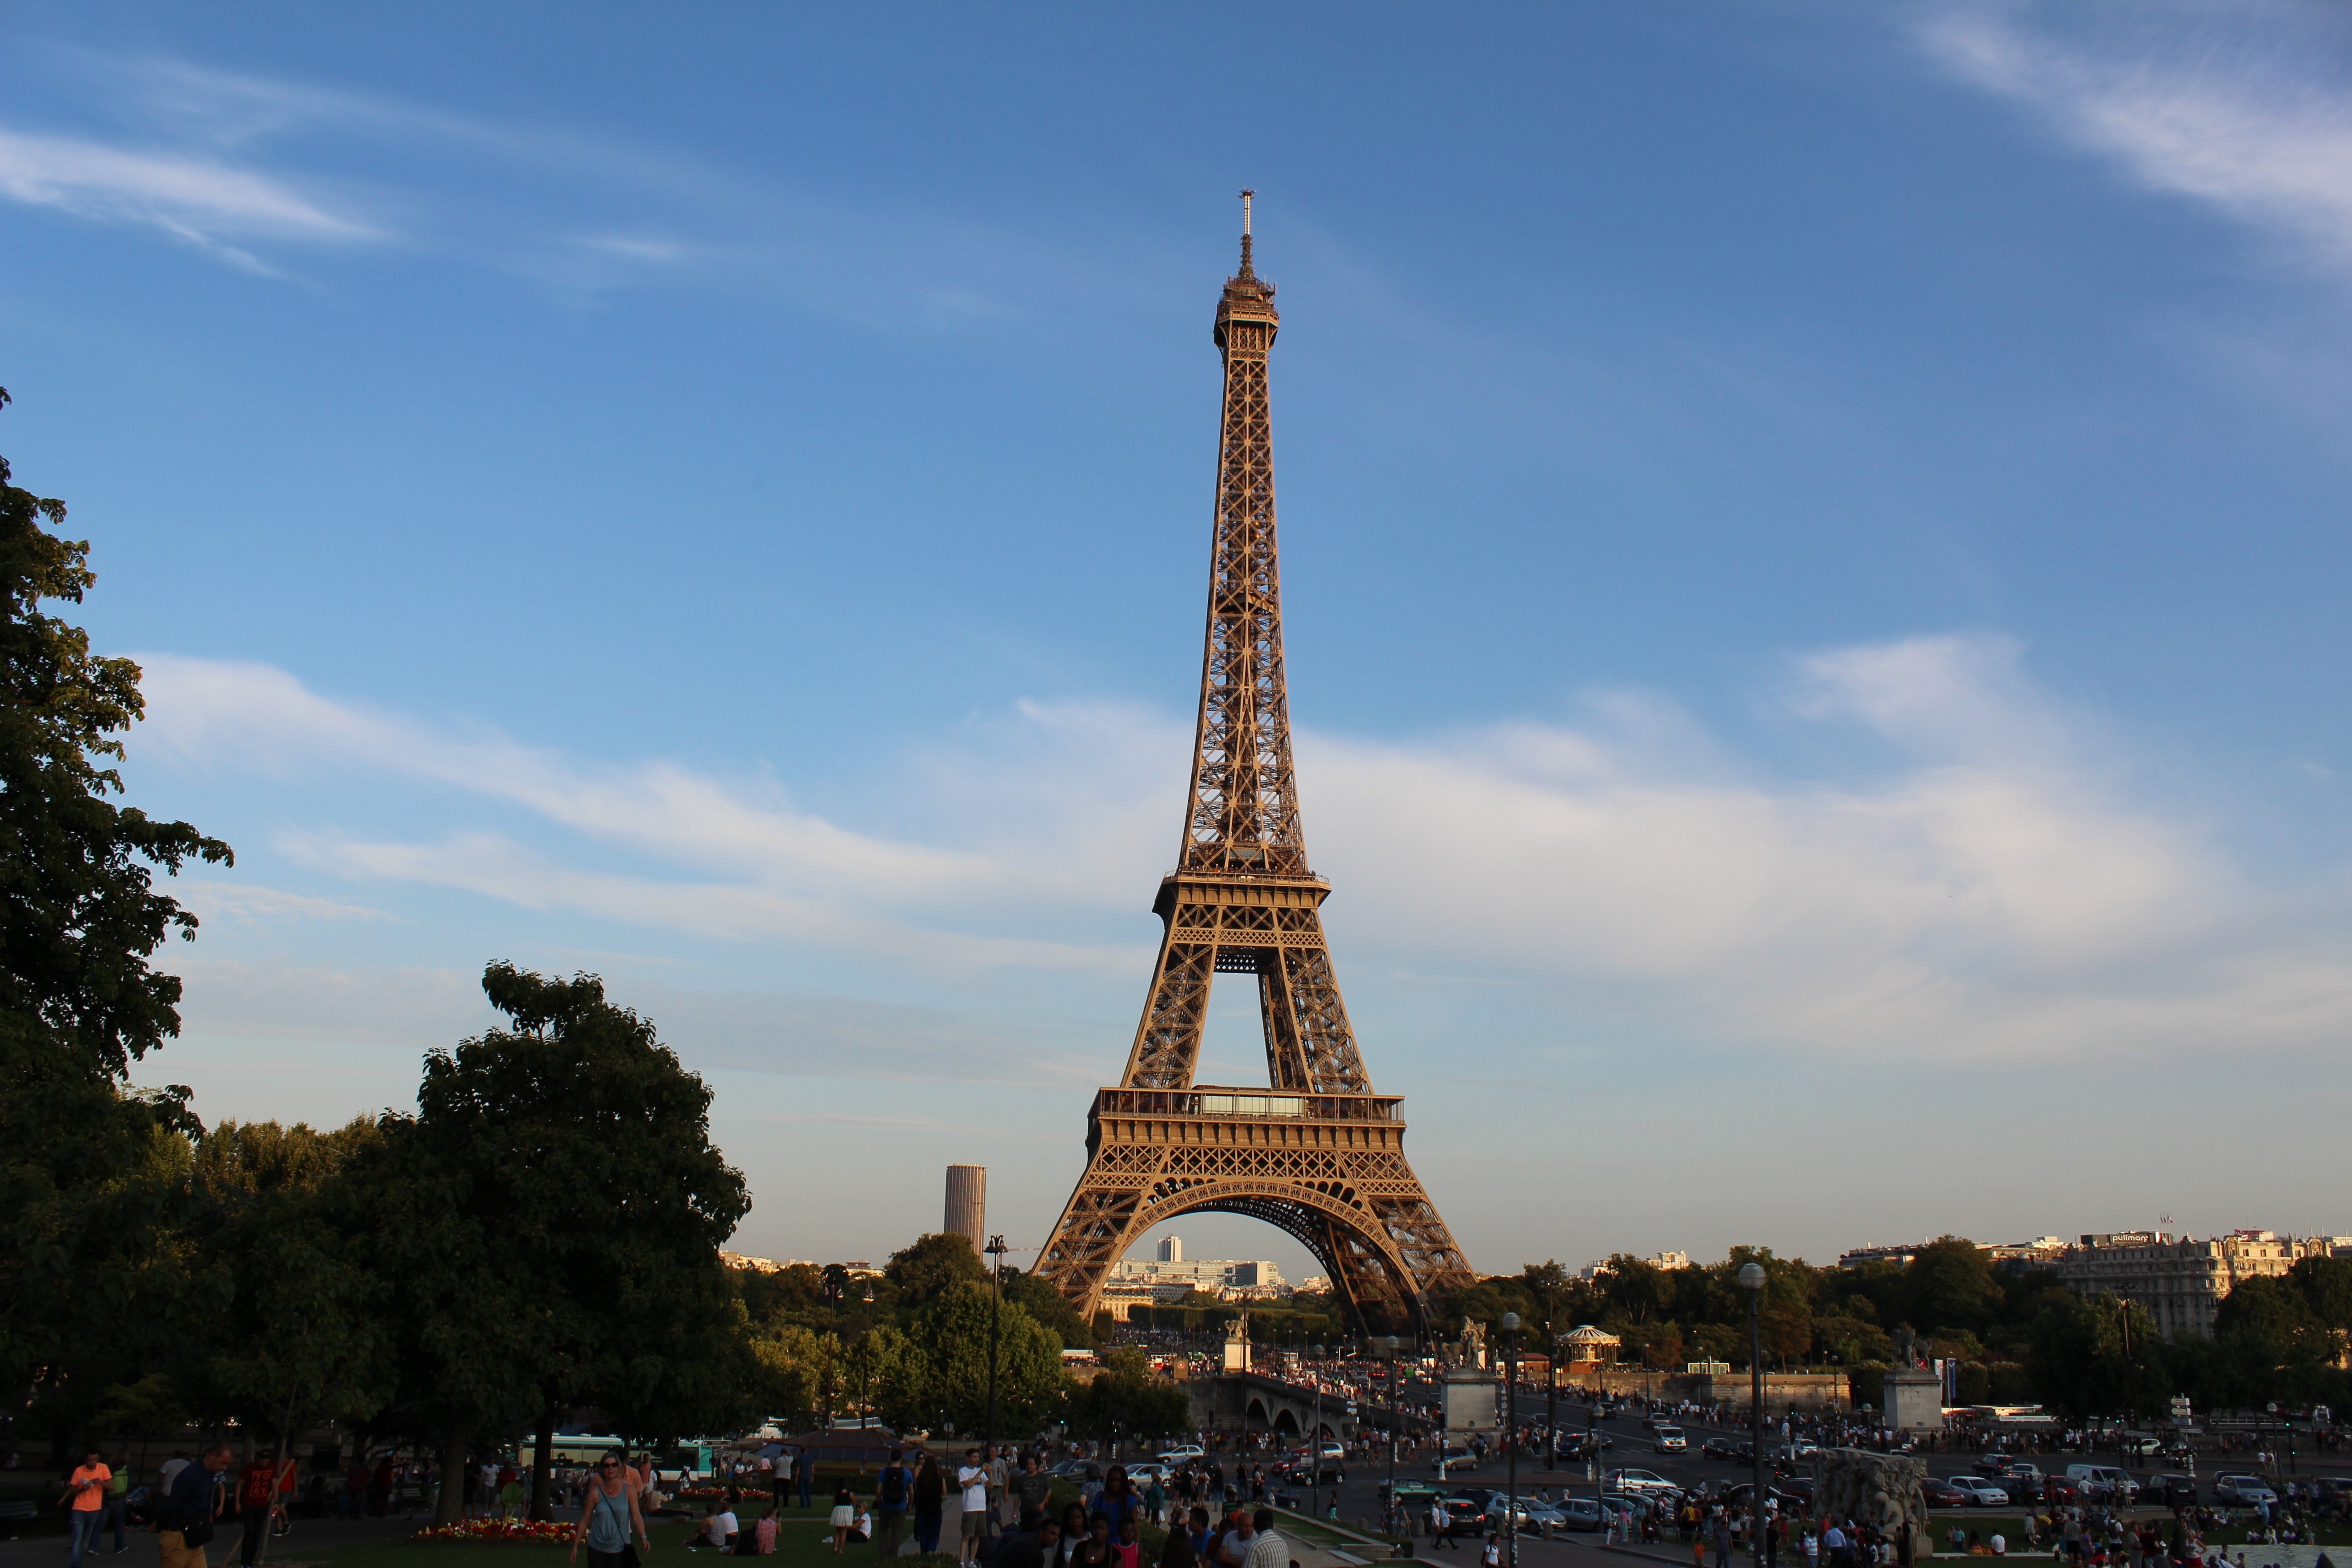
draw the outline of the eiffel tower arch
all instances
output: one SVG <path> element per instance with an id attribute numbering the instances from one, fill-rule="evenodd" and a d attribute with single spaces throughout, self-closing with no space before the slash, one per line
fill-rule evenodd
<path id="1" fill-rule="evenodd" d="M 1225 283 L 1213 331 L 1225 370 L 1203 671 L 1190 795 L 1177 868 L 1163 879 L 1153 905 L 1164 932 L 1150 988 L 1120 1085 L 1099 1090 L 1088 1115 L 1087 1165 L 1034 1268 L 1091 1321 L 1108 1271 L 1149 1229 L 1189 1212 L 1233 1213 L 1259 1219 L 1293 1235 L 1324 1265 L 1350 1318 L 1363 1330 L 1426 1331 L 1429 1291 L 1469 1285 L 1475 1278 L 1404 1154 L 1402 1098 L 1373 1093 L 1333 970 L 1318 912 L 1331 887 L 1307 867 L 1292 761 L 1279 602 L 1267 362 L 1278 325 L 1274 286 L 1254 273 L 1248 193 L 1244 193 L 1240 272 Z M 1267 1088 L 1202 1086 L 1193 1083 L 1211 990 L 1218 974 L 1255 976 L 1268 1059 Z"/>

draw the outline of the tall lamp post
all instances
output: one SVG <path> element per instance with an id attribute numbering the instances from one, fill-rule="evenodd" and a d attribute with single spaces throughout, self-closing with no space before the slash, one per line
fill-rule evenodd
<path id="1" fill-rule="evenodd" d="M 1002 1235 L 991 1235 L 984 1250 L 989 1257 L 992 1289 L 988 1391 L 985 1437 L 987 1447 L 984 1461 L 992 1465 L 994 1460 L 995 1429 L 1000 1332 L 1003 1258 L 1009 1250 Z"/>
<path id="2" fill-rule="evenodd" d="M 1748 1292 L 1750 1310 L 1751 1389 L 1751 1458 L 1753 1467 L 1751 1505 L 1751 1545 L 1759 1563 L 1762 1563 L 1765 1512 L 1763 1411 L 1760 1352 L 1760 1296 L 1767 1280 L 1766 1271 L 1755 1261 L 1743 1265 L 1738 1275 L 1738 1284 Z"/>
<path id="3" fill-rule="evenodd" d="M 1507 1454 L 1506 1507 L 1507 1561 L 1510 1568 L 1517 1568 L 1517 1516 L 1518 1506 L 1516 1482 L 1518 1448 L 1516 1407 L 1517 1340 L 1522 1321 L 1516 1312 L 1507 1312 L 1500 1321 L 1506 1336 L 1506 1441 Z"/>
<path id="4" fill-rule="evenodd" d="M 1547 1320 L 1543 1325 L 1547 1350 L 1548 1377 L 1546 1413 L 1546 1445 L 1548 1471 L 1556 1469 L 1558 1458 L 1557 1413 L 1559 1338 L 1550 1321 Z"/>
<path id="5" fill-rule="evenodd" d="M 1316 1392 L 1315 1413 L 1315 1428 L 1309 1447 L 1311 1511 L 1318 1520 L 1322 1516 L 1321 1493 L 1323 1465 L 1323 1396 L 1322 1377 L 1319 1369 L 1314 1373 Z M 1325 1355 L 1325 1346 L 1318 1342 L 1308 1348 L 1315 1362 L 1319 1363 Z"/>

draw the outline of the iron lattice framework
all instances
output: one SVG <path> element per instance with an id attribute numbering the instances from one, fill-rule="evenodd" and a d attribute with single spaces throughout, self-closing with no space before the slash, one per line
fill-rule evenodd
<path id="1" fill-rule="evenodd" d="M 1428 1290 L 1472 1283 L 1465 1261 L 1404 1156 L 1401 1099 L 1373 1094 L 1337 983 L 1318 912 L 1330 887 L 1308 868 L 1297 795 L 1283 663 L 1267 364 L 1278 324 L 1272 285 L 1254 273 L 1246 192 L 1240 271 L 1226 282 L 1213 332 L 1225 372 L 1203 673 L 1186 824 L 1177 868 L 1163 879 L 1153 907 L 1165 927 L 1158 964 L 1120 1087 L 1099 1090 L 1088 1117 L 1088 1163 L 1036 1268 L 1091 1321 L 1108 1270 L 1150 1228 L 1187 1212 L 1244 1214 L 1281 1227 L 1312 1250 L 1360 1327 L 1425 1330 Z M 1194 1086 L 1209 997 L 1216 973 L 1255 975 L 1268 1063 L 1267 1089 Z"/>

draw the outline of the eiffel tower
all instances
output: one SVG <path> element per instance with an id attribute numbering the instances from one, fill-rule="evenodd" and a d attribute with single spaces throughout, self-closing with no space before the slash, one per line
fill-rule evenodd
<path id="1" fill-rule="evenodd" d="M 1240 270 L 1225 283 L 1213 330 L 1225 369 L 1204 662 L 1190 795 L 1178 867 L 1161 880 L 1153 906 L 1165 930 L 1150 989 L 1120 1085 L 1098 1090 L 1088 1116 L 1088 1163 L 1035 1268 L 1091 1322 L 1108 1271 L 1149 1229 L 1182 1214 L 1205 1211 L 1255 1216 L 1297 1237 L 1323 1264 L 1351 1319 L 1362 1330 L 1428 1330 L 1428 1291 L 1470 1285 L 1475 1277 L 1404 1155 L 1401 1098 L 1373 1093 L 1335 977 L 1318 911 L 1330 887 L 1307 866 L 1293 769 L 1280 619 L 1267 365 L 1278 322 L 1272 285 L 1253 270 L 1249 193 L 1244 191 Z M 1255 976 L 1268 1061 L 1267 1088 L 1211 1087 L 1193 1083 L 1214 975 Z"/>

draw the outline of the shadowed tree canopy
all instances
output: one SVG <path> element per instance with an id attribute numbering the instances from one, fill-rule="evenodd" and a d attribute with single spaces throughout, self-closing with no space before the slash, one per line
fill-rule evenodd
<path id="1" fill-rule="evenodd" d="M 386 1118 L 385 1156 L 373 1189 L 407 1235 L 387 1237 L 403 1259 L 394 1277 L 413 1352 L 411 1397 L 436 1413 L 448 1446 L 521 1405 L 537 1420 L 542 1460 L 556 1409 L 579 1403 L 598 1405 L 623 1434 L 650 1439 L 740 1425 L 741 1396 L 758 1379 L 744 1315 L 719 1249 L 750 1205 L 744 1182 L 709 1140 L 709 1089 L 657 1040 L 650 1021 L 608 1002 L 596 977 L 549 980 L 499 963 L 485 971 L 484 992 L 513 1025 L 428 1056 L 415 1118 Z"/>
<path id="2" fill-rule="evenodd" d="M 900 1303 L 915 1307 L 929 1302 L 956 1283 L 986 1283 L 987 1268 L 967 1237 L 952 1233 L 922 1235 L 913 1245 L 891 1255 L 883 1273 L 896 1289 Z"/>
<path id="3" fill-rule="evenodd" d="M 176 1293 L 169 1274 L 186 1193 L 168 1144 L 175 1131 L 194 1130 L 183 1088 L 140 1095 L 123 1088 L 129 1064 L 178 1032 L 181 982 L 147 963 L 172 931 L 192 935 L 196 920 L 152 886 L 152 868 L 174 873 L 187 860 L 228 864 L 229 847 L 183 822 L 159 822 L 108 798 L 121 792 L 120 735 L 142 715 L 139 668 L 128 659 L 94 657 L 84 630 L 42 609 L 47 600 L 78 605 L 93 583 L 86 543 L 61 539 L 43 525 L 64 521 L 63 503 L 16 486 L 0 458 L 0 1377 L 13 1410 L 30 1410 L 62 1439 L 106 1390 L 107 1379 L 73 1375 L 78 1346 L 110 1345 L 119 1368 L 138 1359 L 139 1340 L 163 1314 L 155 1297 Z"/>

